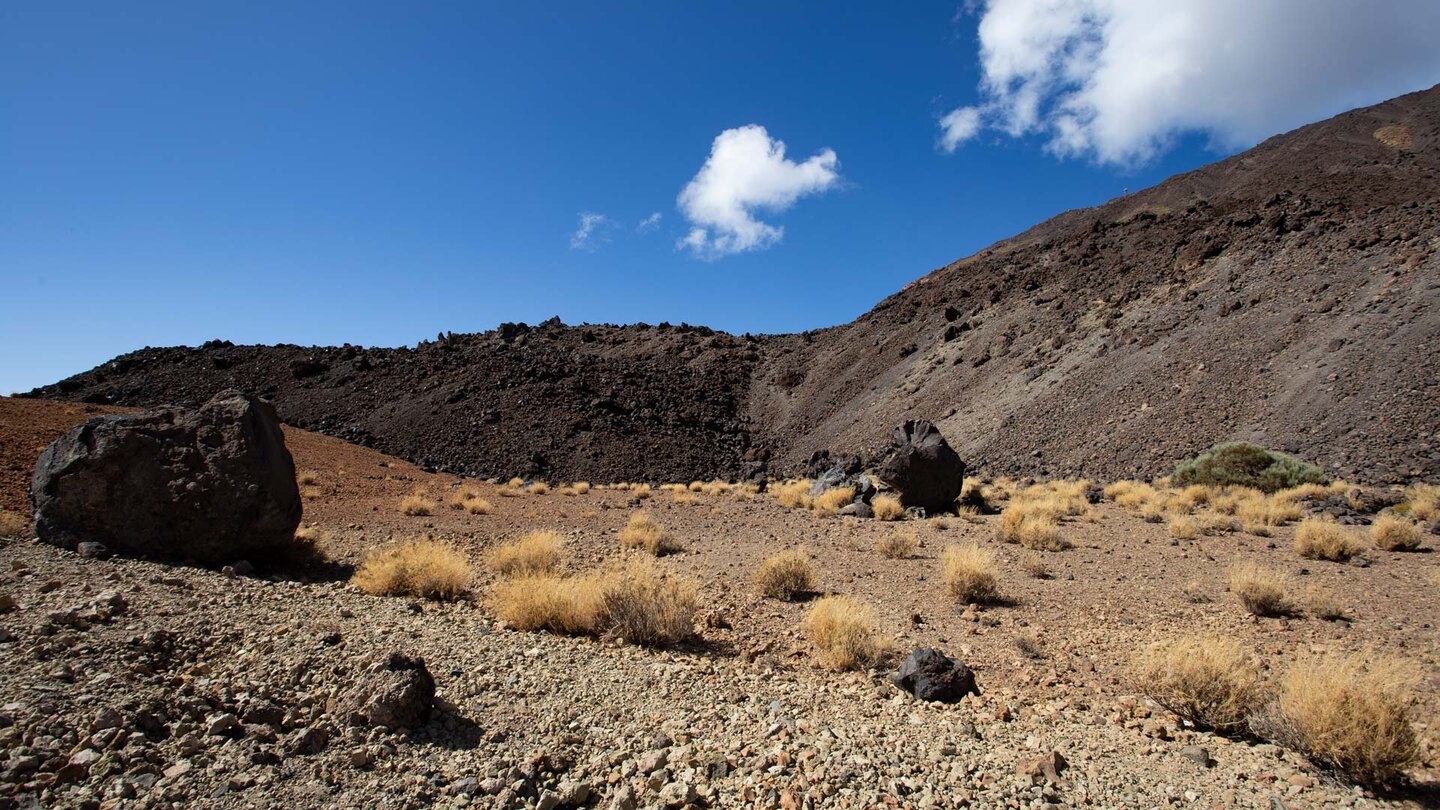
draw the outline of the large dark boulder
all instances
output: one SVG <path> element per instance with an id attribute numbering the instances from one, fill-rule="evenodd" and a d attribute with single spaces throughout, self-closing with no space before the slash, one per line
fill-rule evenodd
<path id="1" fill-rule="evenodd" d="M 416 726 L 429 717 L 435 692 L 434 680 L 422 659 L 409 657 L 399 652 L 392 652 L 383 660 L 372 665 L 339 699 L 338 715 L 352 725 L 385 728 L 399 730 Z"/>
<path id="2" fill-rule="evenodd" d="M 242 558 L 260 558 L 291 543 L 303 511 L 293 463 L 273 408 L 265 401 L 234 391 L 224 391 L 196 410 L 164 406 L 140 413 L 99 416 L 77 426 L 51 444 L 39 457 L 30 490 L 37 537 L 51 544 L 72 549 L 86 541 L 99 541 L 114 552 L 218 564 Z"/>
<path id="3" fill-rule="evenodd" d="M 965 465 L 932 423 L 924 420 L 910 420 L 892 431 L 889 456 L 876 472 L 881 480 L 899 492 L 902 504 L 907 507 L 921 507 L 931 514 L 952 510 L 962 487 Z"/>
<path id="4" fill-rule="evenodd" d="M 919 648 L 911 653 L 892 677 L 892 682 L 905 691 L 922 700 L 955 703 L 968 694 L 978 694 L 974 674 L 965 664 L 956 662 L 937 650 L 930 648 Z"/>

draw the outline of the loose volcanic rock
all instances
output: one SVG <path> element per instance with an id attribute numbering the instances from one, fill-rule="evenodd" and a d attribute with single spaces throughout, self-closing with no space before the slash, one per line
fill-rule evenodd
<path id="1" fill-rule="evenodd" d="M 965 664 L 954 661 L 939 651 L 932 648 L 915 649 L 892 677 L 892 683 L 922 700 L 950 703 L 956 702 L 969 694 L 978 694 L 974 673 Z"/>
<path id="2" fill-rule="evenodd" d="M 69 431 L 43 451 L 32 478 L 30 493 L 37 537 L 53 545 L 74 549 L 86 542 L 103 543 L 106 548 L 135 555 L 218 563 L 272 551 L 292 542 L 302 511 L 293 462 L 272 407 L 264 401 L 233 391 L 224 391 L 196 410 L 164 406 L 138 414 L 99 415 Z"/>
<path id="3" fill-rule="evenodd" d="M 340 699 L 340 715 L 353 725 L 384 727 L 393 730 L 409 728 L 418 724 L 428 717 L 435 691 L 434 681 L 423 661 L 394 651 L 382 662 L 374 664 Z"/>
<path id="4" fill-rule="evenodd" d="M 933 424 L 925 420 L 909 420 L 892 431 L 889 457 L 876 472 L 882 481 L 899 491 L 902 503 L 907 507 L 920 507 L 928 513 L 939 513 L 952 509 L 962 488 L 965 465 Z"/>

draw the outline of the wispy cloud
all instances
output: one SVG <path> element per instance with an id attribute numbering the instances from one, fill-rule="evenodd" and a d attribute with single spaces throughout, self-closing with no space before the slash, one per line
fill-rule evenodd
<path id="1" fill-rule="evenodd" d="M 1433 0 L 1390 0 L 1380 3 L 1325 0 L 986 0 L 978 4 L 982 102 L 953 110 L 940 120 L 939 147 L 951 152 L 986 128 L 1014 137 L 1037 134 L 1047 139 L 1047 149 L 1058 155 L 1086 157 L 1101 163 L 1128 165 L 1149 161 L 1186 133 L 1204 133 L 1220 148 L 1242 148 L 1275 133 L 1348 109 L 1431 86 L 1440 72 L 1440 4 Z"/>
<path id="2" fill-rule="evenodd" d="M 637 224 L 636 231 L 640 233 L 646 233 L 657 229 L 663 217 L 661 213 L 657 211 L 646 217 Z"/>
<path id="3" fill-rule="evenodd" d="M 758 211 L 782 212 L 802 196 L 821 192 L 834 186 L 839 180 L 837 155 L 827 147 L 800 164 L 787 159 L 785 143 L 771 138 L 765 128 L 754 124 L 726 130 L 714 139 L 710 155 L 695 177 L 684 187 L 677 200 L 678 207 L 692 227 L 676 246 L 710 260 L 735 253 L 767 248 L 782 239 L 783 228 L 759 221 L 754 214 Z"/>
<path id="4" fill-rule="evenodd" d="M 598 244 L 608 240 L 608 234 L 613 224 L 606 215 L 594 212 L 587 211 L 578 213 L 579 221 L 579 226 L 570 239 L 570 246 L 572 250 L 587 250 L 592 249 Z"/>

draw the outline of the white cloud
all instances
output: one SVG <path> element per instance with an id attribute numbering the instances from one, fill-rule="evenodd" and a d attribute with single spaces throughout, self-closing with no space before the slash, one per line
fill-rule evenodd
<path id="1" fill-rule="evenodd" d="M 579 221 L 579 226 L 570 239 L 571 250 L 591 249 L 599 242 L 608 241 L 608 232 L 612 226 L 609 218 L 602 214 L 587 211 L 578 213 Z"/>
<path id="2" fill-rule="evenodd" d="M 941 147 L 947 152 L 952 152 L 963 142 L 972 138 L 978 133 L 981 126 L 981 110 L 976 107 L 962 107 L 951 111 L 941 119 L 940 124 L 942 131 L 940 142 Z"/>
<path id="3" fill-rule="evenodd" d="M 657 229 L 662 218 L 662 214 L 658 211 L 651 214 L 640 221 L 635 230 L 640 233 L 646 233 Z"/>
<path id="4" fill-rule="evenodd" d="M 941 119 L 940 146 L 949 152 L 987 126 L 1016 137 L 1036 133 L 1048 139 L 1047 148 L 1058 155 L 1087 157 L 1107 164 L 1137 164 L 1151 159 L 1183 133 L 1203 133 L 1220 149 L 1246 148 L 1267 136 L 1350 109 L 1430 86 L 1440 78 L 1440 5 L 1436 0 L 1386 0 L 1372 3 L 1353 0 L 985 0 L 979 12 L 982 105 L 957 108 Z"/>
<path id="5" fill-rule="evenodd" d="M 784 229 L 761 221 L 754 216 L 757 211 L 782 212 L 800 197 L 829 189 L 839 181 L 836 152 L 826 148 L 799 164 L 786 158 L 784 142 L 771 138 L 763 126 L 751 125 L 726 130 L 715 138 L 709 158 L 678 196 L 677 205 L 693 228 L 676 245 L 709 259 L 735 253 L 766 248 L 780 240 Z"/>

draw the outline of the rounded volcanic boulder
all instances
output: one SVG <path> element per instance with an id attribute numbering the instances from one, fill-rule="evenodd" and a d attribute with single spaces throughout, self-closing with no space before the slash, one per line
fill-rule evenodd
<path id="1" fill-rule="evenodd" d="M 902 504 L 907 507 L 920 507 L 932 514 L 952 510 L 962 488 L 965 465 L 958 455 L 948 444 L 935 426 L 927 420 L 909 420 L 892 431 L 888 457 L 876 472 L 881 480 L 899 492 Z"/>
<path id="2" fill-rule="evenodd" d="M 911 653 L 891 679 L 896 686 L 922 700 L 949 703 L 957 702 L 968 694 L 978 694 L 974 673 L 963 663 L 957 662 L 933 648 L 919 648 Z"/>
<path id="3" fill-rule="evenodd" d="M 422 659 L 411 657 L 399 652 L 392 652 L 383 660 L 372 664 L 365 672 L 339 699 L 338 714 L 352 725 L 366 727 L 383 727 L 394 731 L 417 726 L 429 716 L 435 692 L 434 680 Z"/>
<path id="4" fill-rule="evenodd" d="M 98 416 L 74 428 L 51 444 L 39 457 L 29 493 L 39 539 L 71 550 L 88 541 L 103 543 L 110 550 L 126 554 L 218 564 L 242 558 L 260 558 L 291 543 L 303 512 L 292 458 L 286 447 L 278 419 L 270 403 L 229 389 L 198 408 L 161 407 L 137 413 Z"/>

